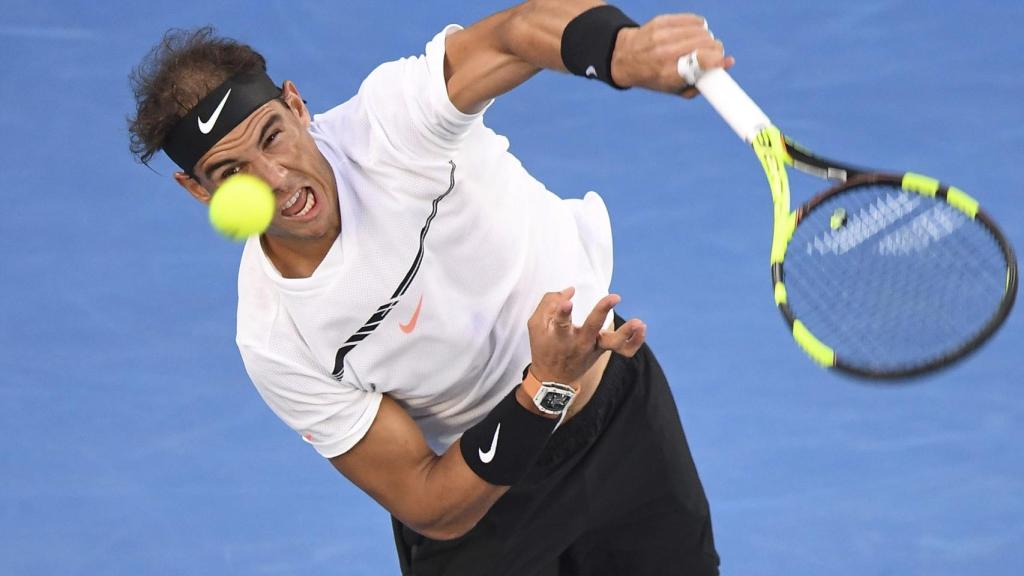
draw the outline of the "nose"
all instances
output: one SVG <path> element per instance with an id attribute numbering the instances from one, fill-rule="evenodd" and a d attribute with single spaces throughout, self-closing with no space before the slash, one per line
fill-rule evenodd
<path id="1" fill-rule="evenodd" d="M 276 196 L 287 191 L 285 184 L 288 176 L 288 169 L 280 164 L 275 162 L 264 159 L 254 162 L 251 168 L 254 174 L 265 180 L 271 186 Z"/>

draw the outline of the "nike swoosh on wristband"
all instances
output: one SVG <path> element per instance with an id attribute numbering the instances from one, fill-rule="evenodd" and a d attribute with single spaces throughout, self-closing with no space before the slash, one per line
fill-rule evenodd
<path id="1" fill-rule="evenodd" d="M 588 66 L 585 72 L 586 77 L 595 78 L 597 77 L 597 73 L 595 68 L 593 65 L 589 65 L 591 66 Z"/>
<path id="2" fill-rule="evenodd" d="M 486 453 L 482 449 L 478 449 L 480 459 L 484 464 L 488 464 L 494 459 L 500 431 L 500 422 L 495 431 L 490 448 Z"/>
<path id="3" fill-rule="evenodd" d="M 204 134 L 209 134 L 212 130 L 231 92 L 230 88 L 222 99 L 210 118 L 205 122 L 197 116 L 197 119 L 200 132 Z"/>
<path id="4" fill-rule="evenodd" d="M 423 299 L 423 295 L 421 294 L 416 308 L 413 315 L 408 323 L 399 323 L 399 326 L 402 331 L 407 334 L 411 333 L 416 327 L 420 313 Z"/>

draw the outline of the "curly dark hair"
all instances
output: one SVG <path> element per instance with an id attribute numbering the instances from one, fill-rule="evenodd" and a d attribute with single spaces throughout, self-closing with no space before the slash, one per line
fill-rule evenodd
<path id="1" fill-rule="evenodd" d="M 247 45 L 228 38 L 219 37 L 211 26 L 191 30 L 169 29 L 160 42 L 154 46 L 128 77 L 136 103 L 136 116 L 128 118 L 131 151 L 139 162 L 148 165 L 150 160 L 161 148 L 168 133 L 180 119 L 206 95 L 228 79 L 236 75 L 266 71 L 266 62 L 263 56 Z"/>

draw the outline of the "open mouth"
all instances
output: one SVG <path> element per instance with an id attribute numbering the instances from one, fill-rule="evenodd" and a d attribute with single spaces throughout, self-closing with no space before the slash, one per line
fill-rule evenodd
<path id="1" fill-rule="evenodd" d="M 317 204 L 316 197 L 312 189 L 308 187 L 303 187 L 297 191 L 285 202 L 280 211 L 281 215 L 286 218 L 293 219 L 300 219 L 309 215 L 313 211 Z"/>

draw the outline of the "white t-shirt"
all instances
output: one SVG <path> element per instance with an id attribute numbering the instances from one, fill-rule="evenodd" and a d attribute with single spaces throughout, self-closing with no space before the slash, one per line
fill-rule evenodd
<path id="1" fill-rule="evenodd" d="M 595 192 L 581 199 L 561 200 L 532 177 L 508 150 L 508 141 L 483 125 L 482 114 L 466 115 L 454 108 L 447 95 L 444 73 L 445 36 L 460 27 L 448 26 L 427 44 L 425 54 L 383 64 L 370 74 L 352 99 L 314 118 L 310 132 L 336 174 L 341 216 L 341 233 L 311 278 L 284 279 L 264 254 L 256 237 L 247 242 L 240 262 L 237 342 L 247 371 L 262 397 L 276 414 L 326 458 L 350 450 L 370 428 L 384 393 L 399 403 L 417 423 L 432 448 L 441 453 L 469 427 L 482 419 L 521 379 L 522 370 L 530 361 L 527 321 L 545 292 L 575 286 L 573 321 L 580 324 L 596 302 L 608 292 L 612 268 L 611 229 L 605 204 Z"/>

